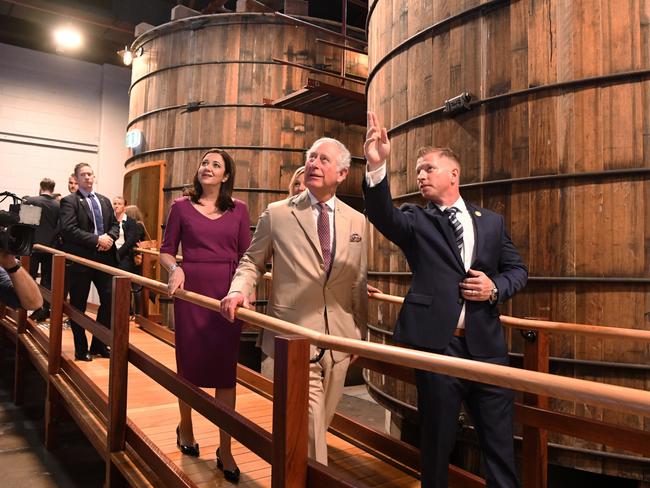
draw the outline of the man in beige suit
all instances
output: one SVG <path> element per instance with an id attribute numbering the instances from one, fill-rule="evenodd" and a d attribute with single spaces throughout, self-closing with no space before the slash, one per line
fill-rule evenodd
<path id="1" fill-rule="evenodd" d="M 308 149 L 305 166 L 305 183 L 307 190 L 293 197 L 270 204 L 260 217 L 251 245 L 241 260 L 227 296 L 221 301 L 221 312 L 228 320 L 233 320 L 236 306 L 248 306 L 247 297 L 253 293 L 268 261 L 272 259 L 273 279 L 272 290 L 267 309 L 269 315 L 324 333 L 356 339 L 365 337 L 367 313 L 367 282 L 366 221 L 364 216 L 335 197 L 337 187 L 347 176 L 351 158 L 349 152 L 341 142 L 330 138 L 320 138 Z M 328 350 L 321 354 L 312 345 L 309 378 L 309 456 L 327 465 L 327 450 L 326 433 L 342 393 L 350 356 L 346 353 Z M 272 358 L 274 334 L 265 331 L 262 342 L 262 350 Z"/>

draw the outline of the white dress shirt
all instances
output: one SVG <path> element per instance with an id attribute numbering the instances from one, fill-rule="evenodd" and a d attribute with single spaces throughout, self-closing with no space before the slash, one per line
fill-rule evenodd
<path id="1" fill-rule="evenodd" d="M 117 249 L 121 248 L 122 246 L 125 242 L 124 229 L 124 225 L 127 220 L 128 217 L 125 212 L 122 216 L 121 220 L 119 222 L 119 236 L 115 243 Z"/>

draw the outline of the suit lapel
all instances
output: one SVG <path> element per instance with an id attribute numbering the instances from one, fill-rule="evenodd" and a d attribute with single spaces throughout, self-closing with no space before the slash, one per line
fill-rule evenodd
<path id="1" fill-rule="evenodd" d="M 470 216 L 473 223 L 474 233 L 474 250 L 472 262 L 472 268 L 474 265 L 474 261 L 476 263 L 477 257 L 481 255 L 481 246 L 484 241 L 485 231 L 483 224 L 483 219 L 481 218 L 481 214 L 474 206 L 467 202 L 465 202 Z"/>
<path id="2" fill-rule="evenodd" d="M 447 216 L 440 211 L 437 206 L 429 203 L 425 209 L 425 213 L 430 217 L 439 231 L 446 241 L 453 253 L 459 265 L 464 269 L 463 261 L 459 251 L 453 231 Z"/>
<path id="3" fill-rule="evenodd" d="M 323 258 L 322 254 L 316 226 L 314 219 L 309 197 L 307 192 L 304 192 L 292 200 L 293 207 L 292 212 L 294 216 L 303 230 L 309 241 L 322 262 Z"/>
<path id="4" fill-rule="evenodd" d="M 94 220 L 92 210 L 89 203 L 88 199 L 84 197 L 82 193 L 78 190 L 76 194 L 79 200 L 79 206 L 85 211 L 87 215 L 90 220 L 91 224 L 93 224 L 93 232 L 94 230 Z"/>

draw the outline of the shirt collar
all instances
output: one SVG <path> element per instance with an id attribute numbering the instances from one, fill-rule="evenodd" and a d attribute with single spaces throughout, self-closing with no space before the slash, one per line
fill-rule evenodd
<path id="1" fill-rule="evenodd" d="M 325 202 L 324 202 L 330 209 L 333 212 L 335 208 L 335 201 L 336 197 L 334 194 L 334 196 Z M 310 199 L 310 203 L 312 207 L 316 206 L 318 202 L 317 198 L 307 189 L 307 192 Z"/>
<path id="2" fill-rule="evenodd" d="M 82 193 L 82 194 L 85 198 L 89 198 L 90 195 L 95 195 L 94 191 L 88 192 L 81 188 L 79 188 L 78 191 Z"/>
<path id="3" fill-rule="evenodd" d="M 443 212 L 448 208 L 454 207 L 457 208 L 458 212 L 463 213 L 467 213 L 467 208 L 465 203 L 461 196 L 451 205 L 447 206 L 443 206 L 436 204 L 435 204 L 440 211 Z"/>

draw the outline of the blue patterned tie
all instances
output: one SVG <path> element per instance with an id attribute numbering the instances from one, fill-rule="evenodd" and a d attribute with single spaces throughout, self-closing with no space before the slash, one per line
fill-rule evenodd
<path id="1" fill-rule="evenodd" d="M 95 218 L 96 232 L 97 235 L 104 235 L 104 228 L 103 221 L 99 205 L 97 198 L 92 192 L 89 196 L 89 200 L 90 200 L 93 212 Z"/>
<path id="2" fill-rule="evenodd" d="M 463 229 L 462 225 L 457 218 L 456 213 L 460 210 L 455 207 L 450 207 L 444 210 L 444 212 L 447 216 L 454 232 L 456 243 L 460 253 L 462 256 L 463 240 Z"/>

